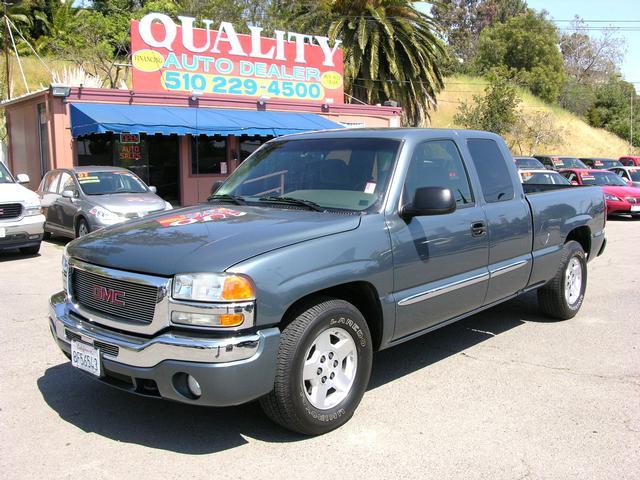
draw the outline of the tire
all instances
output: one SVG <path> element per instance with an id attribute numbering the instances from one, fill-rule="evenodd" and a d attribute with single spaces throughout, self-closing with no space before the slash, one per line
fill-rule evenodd
<path id="1" fill-rule="evenodd" d="M 539 306 L 544 313 L 556 319 L 563 320 L 573 318 L 578 312 L 583 304 L 587 283 L 587 265 L 585 252 L 577 241 L 569 241 L 564 246 L 559 270 L 550 282 L 538 290 L 538 300 Z"/>
<path id="2" fill-rule="evenodd" d="M 38 254 L 41 246 L 41 245 L 40 241 L 37 245 L 33 246 L 19 248 L 19 250 L 22 254 L 29 255 L 34 255 Z"/>
<path id="3" fill-rule="evenodd" d="M 76 229 L 76 238 L 79 238 L 86 235 L 91 231 L 89 226 L 87 222 L 84 218 L 80 218 L 78 222 Z"/>
<path id="4" fill-rule="evenodd" d="M 310 306 L 296 316 L 292 322 L 282 332 L 278 354 L 274 390 L 260 399 L 260 403 L 267 416 L 280 425 L 290 430 L 307 435 L 320 435 L 340 427 L 351 418 L 363 396 L 370 378 L 373 351 L 370 331 L 362 314 L 351 304 L 342 300 L 324 298 Z"/>

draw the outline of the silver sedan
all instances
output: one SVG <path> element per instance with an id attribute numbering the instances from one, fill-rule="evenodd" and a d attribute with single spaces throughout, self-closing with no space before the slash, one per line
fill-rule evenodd
<path id="1" fill-rule="evenodd" d="M 611 168 L 609 170 L 615 173 L 624 179 L 631 186 L 636 187 L 640 187 L 640 167 L 630 166 L 621 166 L 617 167 Z"/>
<path id="2" fill-rule="evenodd" d="M 157 196 L 155 187 L 150 187 L 128 169 L 115 167 L 76 167 L 72 168 L 52 170 L 45 175 L 37 191 L 40 197 L 46 218 L 44 229 L 45 233 L 75 238 L 85 235 L 95 230 L 145 216 L 151 213 L 172 209 L 172 205 Z"/>

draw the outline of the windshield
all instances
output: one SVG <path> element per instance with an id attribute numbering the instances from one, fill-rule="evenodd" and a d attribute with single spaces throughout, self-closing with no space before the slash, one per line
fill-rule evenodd
<path id="1" fill-rule="evenodd" d="M 588 173 L 582 173 L 581 176 L 582 182 L 584 185 L 617 186 L 627 186 L 626 182 L 613 172 L 590 172 Z"/>
<path id="2" fill-rule="evenodd" d="M 242 164 L 217 192 L 216 196 L 229 195 L 243 197 L 245 201 L 257 201 L 261 198 L 285 197 L 312 202 L 323 208 L 362 211 L 379 205 L 383 199 L 400 142 L 396 140 L 373 138 L 326 138 L 307 140 L 286 140 L 269 143 L 257 151 Z"/>
<path id="3" fill-rule="evenodd" d="M 7 183 L 15 183 L 14 179 L 13 178 L 6 167 L 0 161 L 0 184 Z"/>
<path id="4" fill-rule="evenodd" d="M 516 158 L 515 160 L 517 168 L 523 169 L 528 168 L 543 169 L 544 165 L 536 159 L 526 157 L 528 158 Z"/>
<path id="5" fill-rule="evenodd" d="M 77 172 L 77 178 L 83 192 L 88 195 L 98 195 L 124 193 L 144 193 L 148 191 L 146 185 L 132 173 L 121 171 L 105 171 L 101 172 Z"/>
<path id="6" fill-rule="evenodd" d="M 570 184 L 570 182 L 557 172 L 550 172 L 521 172 L 521 176 L 523 183 L 532 184 Z"/>
<path id="7" fill-rule="evenodd" d="M 570 157 L 559 157 L 559 162 L 561 162 L 561 166 L 564 168 L 588 169 L 589 167 L 580 160 L 576 158 Z"/>

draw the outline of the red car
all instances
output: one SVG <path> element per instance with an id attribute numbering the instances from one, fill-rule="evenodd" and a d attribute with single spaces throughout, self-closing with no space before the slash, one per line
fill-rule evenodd
<path id="1" fill-rule="evenodd" d="M 565 177 L 574 185 L 597 185 L 601 187 L 605 195 L 608 214 L 630 214 L 636 217 L 640 217 L 640 188 L 630 187 L 621 177 L 610 171 L 602 170 L 569 169 L 559 172 Z"/>
<path id="2" fill-rule="evenodd" d="M 624 166 L 640 166 L 640 156 L 623 156 L 619 158 L 619 160 Z"/>

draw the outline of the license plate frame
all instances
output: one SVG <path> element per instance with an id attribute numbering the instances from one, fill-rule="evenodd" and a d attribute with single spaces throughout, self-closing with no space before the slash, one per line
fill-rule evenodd
<path id="1" fill-rule="evenodd" d="M 71 360 L 72 366 L 100 378 L 102 375 L 102 366 L 100 349 L 86 343 L 75 340 L 71 340 Z"/>
<path id="2" fill-rule="evenodd" d="M 630 209 L 631 212 L 640 212 L 640 205 L 632 205 Z"/>

